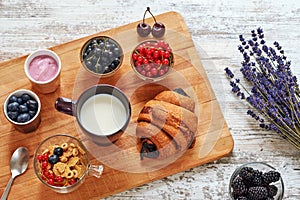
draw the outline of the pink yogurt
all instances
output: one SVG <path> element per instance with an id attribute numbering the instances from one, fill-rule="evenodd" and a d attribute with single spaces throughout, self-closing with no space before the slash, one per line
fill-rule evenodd
<path id="1" fill-rule="evenodd" d="M 34 80 L 39 81 L 47 81 L 51 79 L 57 74 L 58 70 L 58 65 L 55 59 L 50 56 L 46 55 L 42 55 L 35 57 L 30 63 L 28 69 L 30 75 Z"/>

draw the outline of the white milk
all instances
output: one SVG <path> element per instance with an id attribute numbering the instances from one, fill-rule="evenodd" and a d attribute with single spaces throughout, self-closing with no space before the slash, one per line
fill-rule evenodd
<path id="1" fill-rule="evenodd" d="M 107 94 L 98 94 L 93 96 L 86 100 L 82 106 L 80 113 L 80 120 L 82 125 L 90 132 L 99 135 L 108 135 L 112 133 L 116 132 L 122 128 L 126 121 L 127 116 L 125 108 L 121 101 L 117 98 L 111 95 Z"/>

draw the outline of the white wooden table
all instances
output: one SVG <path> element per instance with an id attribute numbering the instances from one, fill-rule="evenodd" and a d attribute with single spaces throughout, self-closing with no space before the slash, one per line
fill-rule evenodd
<path id="1" fill-rule="evenodd" d="M 237 49 L 239 34 L 249 35 L 250 31 L 259 27 L 264 29 L 266 40 L 270 43 L 276 40 L 284 47 L 287 56 L 292 62 L 292 71 L 300 79 L 300 1 L 296 0 L 277 1 L 265 0 L 252 0 L 248 1 L 238 0 L 190 0 L 186 1 L 176 0 L 169 2 L 156 0 L 152 1 L 122 0 L 115 1 L 95 0 L 64 0 L 41 1 L 30 0 L 26 1 L 18 0 L 0 0 L 0 61 L 11 59 L 31 52 L 39 48 L 46 48 L 98 32 L 142 19 L 146 6 L 150 6 L 153 13 L 157 14 L 173 10 L 179 12 L 184 18 L 197 47 L 204 66 L 235 141 L 235 146 L 231 155 L 218 161 L 201 166 L 192 169 L 112 196 L 106 199 L 229 199 L 227 192 L 229 179 L 234 169 L 244 163 L 254 161 L 261 161 L 269 163 L 281 171 L 285 185 L 285 199 L 294 200 L 300 199 L 300 152 L 274 133 L 262 130 L 257 126 L 256 122 L 246 115 L 247 107 L 230 93 L 230 87 L 224 73 L 224 68 L 230 66 L 237 74 L 242 57 Z"/>

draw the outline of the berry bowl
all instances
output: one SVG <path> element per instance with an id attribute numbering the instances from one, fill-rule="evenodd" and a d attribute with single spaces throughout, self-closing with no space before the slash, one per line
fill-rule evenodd
<path id="1" fill-rule="evenodd" d="M 89 73 L 98 77 L 108 77 L 112 75 L 117 72 L 121 65 L 123 60 L 123 51 L 119 43 L 113 39 L 109 37 L 105 36 L 98 36 L 90 39 L 85 43 L 81 49 L 80 54 L 80 59 L 83 66 Z"/>
<path id="2" fill-rule="evenodd" d="M 49 188 L 56 192 L 61 193 L 69 193 L 77 189 L 84 181 L 88 173 L 100 179 L 103 170 L 102 166 L 91 165 L 87 150 L 83 143 L 76 138 L 72 136 L 64 134 L 57 134 L 47 138 L 39 144 L 34 154 L 34 160 L 33 162 L 35 173 L 39 180 L 45 185 Z"/>
<path id="3" fill-rule="evenodd" d="M 282 200 L 284 193 L 284 184 L 281 176 L 279 172 L 273 167 L 268 164 L 261 162 L 251 162 L 242 165 L 235 170 L 232 175 L 230 179 L 229 188 L 229 194 L 232 200 L 245 200 L 254 199 L 261 200 L 259 199 L 266 200 L 272 199 L 275 200 Z"/>
<path id="4" fill-rule="evenodd" d="M 39 98 L 35 93 L 30 90 L 24 89 L 20 89 L 15 91 L 8 95 L 4 103 L 4 114 L 7 120 L 14 126 L 16 130 L 26 133 L 34 131 L 37 129 L 41 121 L 40 113 L 41 107 L 41 103 Z"/>
<path id="5" fill-rule="evenodd" d="M 136 46 L 131 55 L 131 64 L 132 68 L 138 77 L 146 81 L 153 82 L 161 80 L 167 76 L 174 64 L 174 56 L 170 47 L 168 43 L 162 40 L 148 40 L 143 42 Z"/>

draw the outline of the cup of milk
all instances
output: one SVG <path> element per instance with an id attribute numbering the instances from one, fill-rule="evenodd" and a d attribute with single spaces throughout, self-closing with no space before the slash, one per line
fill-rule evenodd
<path id="1" fill-rule="evenodd" d="M 80 95 L 77 101 L 62 97 L 57 97 L 55 104 L 55 108 L 60 112 L 70 115 L 75 116 L 78 124 L 81 129 L 91 140 L 97 144 L 105 146 L 109 145 L 113 143 L 121 137 L 128 125 L 130 121 L 131 115 L 131 106 L 129 101 L 125 94 L 121 90 L 114 86 L 107 84 L 99 84 L 91 87 L 87 89 L 82 93 Z"/>
<path id="2" fill-rule="evenodd" d="M 53 92 L 57 89 L 60 83 L 61 61 L 58 55 L 53 51 L 46 49 L 42 49 L 32 52 L 26 59 L 24 65 L 24 70 L 26 75 L 29 79 L 34 89 L 38 91 L 39 93 L 46 94 Z"/>

